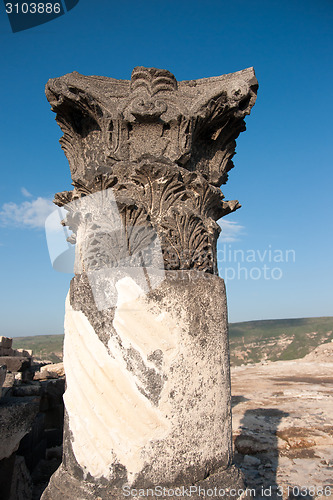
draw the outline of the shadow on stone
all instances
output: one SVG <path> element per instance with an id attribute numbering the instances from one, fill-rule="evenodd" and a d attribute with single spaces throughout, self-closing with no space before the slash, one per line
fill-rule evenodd
<path id="1" fill-rule="evenodd" d="M 255 498 L 268 498 L 277 499 L 282 497 L 278 495 L 277 472 L 279 454 L 278 445 L 278 439 L 276 433 L 281 419 L 289 414 L 275 408 L 255 408 L 246 411 L 241 421 L 241 433 L 235 438 L 235 462 L 241 469 L 245 477 L 247 487 L 256 491 Z"/>
<path id="2" fill-rule="evenodd" d="M 236 395 L 231 397 L 231 407 L 233 408 L 237 405 L 242 402 L 245 402 L 249 400 L 249 399 L 244 396 L 240 395 Z"/>

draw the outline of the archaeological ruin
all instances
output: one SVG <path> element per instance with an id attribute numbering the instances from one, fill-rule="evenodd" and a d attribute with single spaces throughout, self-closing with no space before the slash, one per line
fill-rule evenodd
<path id="1" fill-rule="evenodd" d="M 64 358 L 66 380 L 63 460 L 42 496 L 42 500 L 91 499 L 120 499 L 134 489 L 191 487 L 235 489 L 244 487 L 242 476 L 232 462 L 230 374 L 226 299 L 224 281 L 218 276 L 216 246 L 220 230 L 217 220 L 241 207 L 237 201 L 226 201 L 219 187 L 227 182 L 238 135 L 245 130 L 245 119 L 255 102 L 258 85 L 253 68 L 221 76 L 180 82 L 167 70 L 135 67 L 130 80 L 119 80 L 107 77 L 84 76 L 76 72 L 47 81 L 46 94 L 63 134 L 61 145 L 69 161 L 74 189 L 56 194 L 55 203 L 66 210 L 64 225 L 70 232 L 69 241 L 75 244 L 75 270 L 66 302 Z"/>

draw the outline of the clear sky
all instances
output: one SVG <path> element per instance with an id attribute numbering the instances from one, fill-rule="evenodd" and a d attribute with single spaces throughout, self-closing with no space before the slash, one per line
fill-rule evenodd
<path id="1" fill-rule="evenodd" d="M 226 277 L 230 321 L 333 315 L 333 227 L 332 206 L 333 168 L 332 112 L 333 100 L 333 2 L 329 0 L 154 0 L 80 0 L 77 6 L 63 16 L 41 26 L 13 34 L 2 3 L 0 7 L 1 115 L 0 131 L 1 151 L 0 214 L 1 317 L 0 334 L 7 336 L 63 333 L 64 300 L 72 276 L 53 271 L 49 260 L 43 224 L 54 193 L 72 188 L 68 163 L 58 143 L 61 132 L 44 94 L 46 80 L 75 70 L 83 74 L 129 79 L 134 65 L 169 69 L 180 80 L 216 76 L 254 66 L 259 83 L 258 98 L 250 116 L 246 118 L 247 130 L 238 139 L 234 167 L 223 190 L 226 199 L 239 199 L 242 209 L 224 219 L 219 245 L 220 275 Z"/>

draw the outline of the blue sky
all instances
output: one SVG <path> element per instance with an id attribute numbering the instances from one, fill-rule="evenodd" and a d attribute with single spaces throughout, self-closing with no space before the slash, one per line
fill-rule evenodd
<path id="1" fill-rule="evenodd" d="M 231 322 L 259 319 L 324 316 L 332 315 L 333 281 L 332 152 L 333 54 L 333 4 L 331 0 L 265 0 L 147 1 L 80 0 L 77 6 L 65 15 L 41 26 L 13 34 L 2 5 L 0 10 L 1 72 L 1 179 L 0 190 L 1 334 L 9 336 L 62 333 L 65 298 L 71 276 L 55 272 L 50 264 L 42 222 L 54 193 L 71 188 L 69 165 L 58 143 L 61 132 L 44 94 L 46 80 L 74 71 L 129 80 L 133 66 L 141 65 L 168 69 L 180 80 L 216 76 L 254 66 L 259 83 L 258 100 L 247 120 L 247 131 L 238 138 L 234 168 L 223 191 L 227 199 L 239 199 L 242 209 L 224 219 L 224 230 L 219 242 L 220 274 L 227 277 L 229 316 Z"/>

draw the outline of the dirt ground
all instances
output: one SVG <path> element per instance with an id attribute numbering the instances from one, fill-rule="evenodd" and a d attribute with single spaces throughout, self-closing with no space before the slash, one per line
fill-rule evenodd
<path id="1" fill-rule="evenodd" d="M 235 367 L 231 370 L 232 385 L 233 425 L 236 464 L 241 468 L 245 476 L 248 487 L 252 489 L 252 497 L 265 498 L 333 498 L 333 342 L 319 346 L 314 352 L 302 359 L 290 361 L 267 362 L 260 364 Z"/>

